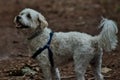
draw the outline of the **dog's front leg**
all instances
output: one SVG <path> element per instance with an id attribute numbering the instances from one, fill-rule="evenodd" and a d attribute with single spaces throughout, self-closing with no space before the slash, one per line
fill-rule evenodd
<path id="1" fill-rule="evenodd" d="M 58 68 L 52 68 L 52 75 L 54 79 L 55 80 L 61 80 L 60 73 Z"/>
<path id="2" fill-rule="evenodd" d="M 60 75 L 58 68 L 51 68 L 50 64 L 49 66 L 44 64 L 41 65 L 41 66 L 44 78 L 44 80 L 61 80 Z"/>
<path id="3" fill-rule="evenodd" d="M 37 58 L 39 62 L 40 67 L 42 70 L 44 79 L 42 80 L 52 80 L 51 70 L 51 66 L 49 62 L 48 57 L 45 53 L 42 53 L 42 54 L 37 57 Z"/>
<path id="4" fill-rule="evenodd" d="M 44 80 L 52 80 L 51 71 L 51 67 L 48 66 L 44 64 L 39 66 L 41 67 L 43 74 Z"/>
<path id="5" fill-rule="evenodd" d="M 59 69 L 57 68 L 55 68 L 56 75 L 56 79 L 59 80 L 61 80 L 60 75 Z"/>

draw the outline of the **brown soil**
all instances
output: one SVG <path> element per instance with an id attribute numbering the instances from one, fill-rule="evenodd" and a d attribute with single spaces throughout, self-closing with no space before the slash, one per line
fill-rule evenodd
<path id="1" fill-rule="evenodd" d="M 88 33 L 92 35 L 95 35 L 99 33 L 97 26 L 98 26 L 102 16 L 115 20 L 117 23 L 119 27 L 120 23 L 120 1 L 118 0 L 9 0 L 0 0 L 0 50 L 0 80 L 42 80 L 42 74 L 40 68 L 36 62 L 30 58 L 30 53 L 28 50 L 27 44 L 25 40 L 25 35 L 17 30 L 13 22 L 14 18 L 22 9 L 27 8 L 32 8 L 41 12 L 47 19 L 49 23 L 49 27 L 53 29 L 55 31 L 77 31 L 84 32 Z M 103 58 L 103 67 L 107 67 L 111 69 L 113 69 L 109 72 L 104 74 L 106 80 L 120 80 L 120 44 L 119 42 L 117 49 L 113 51 L 109 54 L 110 53 L 104 53 Z M 68 77 L 65 79 L 61 79 L 64 80 L 76 80 L 73 65 L 73 63 L 68 63 L 70 64 L 65 65 L 62 67 L 60 69 L 62 77 Z M 26 64 L 33 68 L 33 69 L 37 70 L 38 73 L 34 76 L 30 75 L 22 76 L 24 75 L 19 72 L 20 69 L 26 65 Z M 91 68 L 88 68 L 87 72 L 85 76 L 87 79 L 85 80 L 94 80 L 93 73 L 91 72 Z M 118 34 L 119 38 L 117 39 L 120 39 L 120 33 Z"/>

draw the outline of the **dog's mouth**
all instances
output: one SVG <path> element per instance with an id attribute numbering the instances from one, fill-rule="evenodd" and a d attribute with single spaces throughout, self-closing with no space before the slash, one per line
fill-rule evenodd
<path id="1" fill-rule="evenodd" d="M 19 29 L 23 29 L 28 28 L 30 27 L 26 25 L 21 23 L 20 21 L 16 21 L 16 28 Z"/>

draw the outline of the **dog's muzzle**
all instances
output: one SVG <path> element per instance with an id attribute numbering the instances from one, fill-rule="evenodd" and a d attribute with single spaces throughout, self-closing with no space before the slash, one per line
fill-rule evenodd
<path id="1" fill-rule="evenodd" d="M 20 16 L 19 16 L 18 17 L 17 15 L 16 20 L 18 23 L 21 18 Z"/>
<path id="2" fill-rule="evenodd" d="M 15 20 L 17 30 L 18 29 L 29 28 L 29 26 L 23 24 L 23 22 L 22 24 L 20 20 L 22 19 L 21 16 L 17 16 Z"/>

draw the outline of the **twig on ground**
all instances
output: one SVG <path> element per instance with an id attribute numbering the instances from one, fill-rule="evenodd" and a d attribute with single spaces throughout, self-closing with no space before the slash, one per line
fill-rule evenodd
<path id="1" fill-rule="evenodd" d="M 94 80 L 96 78 L 92 77 L 90 78 L 87 79 L 89 80 Z"/>
<path id="2" fill-rule="evenodd" d="M 75 75 L 71 75 L 69 76 L 64 76 L 60 77 L 63 79 L 70 78 L 75 78 Z"/>

